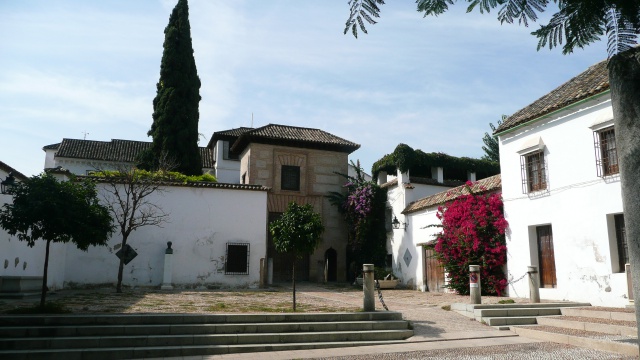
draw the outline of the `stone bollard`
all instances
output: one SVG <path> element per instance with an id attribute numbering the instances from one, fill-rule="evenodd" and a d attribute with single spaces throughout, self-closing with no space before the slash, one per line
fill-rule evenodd
<path id="1" fill-rule="evenodd" d="M 480 269 L 480 265 L 470 265 L 469 268 L 470 273 L 469 277 L 470 295 L 472 304 L 481 304 L 481 285 L 480 272 L 479 274 Z"/>
<path id="2" fill-rule="evenodd" d="M 539 287 L 538 276 L 538 270 L 537 266 L 528 266 L 528 271 L 527 271 L 529 279 L 530 301 L 530 303 L 539 303 L 540 301 Z"/>
<path id="3" fill-rule="evenodd" d="M 368 312 L 375 311 L 375 295 L 374 272 L 374 264 L 363 264 L 363 292 L 364 298 L 363 307 L 363 311 Z"/>
<path id="4" fill-rule="evenodd" d="M 172 279 L 172 256 L 173 254 L 172 243 L 170 240 L 167 244 L 167 248 L 165 251 L 164 265 L 163 274 L 163 282 L 161 286 L 161 290 L 172 290 L 173 286 L 171 285 Z"/>

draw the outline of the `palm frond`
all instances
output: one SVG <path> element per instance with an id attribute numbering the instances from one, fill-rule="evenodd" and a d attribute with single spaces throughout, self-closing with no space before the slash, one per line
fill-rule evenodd
<path id="1" fill-rule="evenodd" d="M 495 8 L 499 5 L 503 5 L 507 0 L 472 0 L 469 5 L 467 9 L 467 13 L 471 12 L 477 6 L 479 6 L 479 10 L 481 14 L 485 12 L 489 13 L 491 9 Z"/>
<path id="2" fill-rule="evenodd" d="M 417 8 L 418 12 L 424 12 L 424 17 L 430 15 L 434 15 L 436 16 L 441 14 L 448 10 L 448 5 L 453 5 L 455 1 L 451 0 L 416 0 L 417 4 Z"/>
<path id="3" fill-rule="evenodd" d="M 563 44 L 563 54 L 571 53 L 576 47 L 583 48 L 589 44 L 599 40 L 605 32 L 605 24 L 603 8 L 594 6 L 592 3 L 580 1 L 565 1 L 559 3 L 561 9 L 555 14 L 554 14 L 548 24 L 542 26 L 536 31 L 531 33 L 539 38 L 537 50 L 539 50 L 547 45 L 550 49 Z"/>
<path id="4" fill-rule="evenodd" d="M 506 2 L 498 14 L 498 20 L 502 23 L 512 23 L 517 19 L 519 24 L 522 25 L 528 26 L 529 21 L 534 22 L 538 20 L 538 14 L 544 11 L 549 2 L 548 0 L 506 0 Z"/>
<path id="5" fill-rule="evenodd" d="M 358 26 L 362 32 L 366 34 L 368 33 L 365 26 L 363 19 L 370 24 L 374 24 L 378 23 L 372 18 L 376 18 L 380 16 L 380 5 L 385 4 L 384 0 L 349 0 L 348 4 L 350 5 L 350 15 L 345 24 L 344 35 L 351 29 L 353 35 L 356 39 L 358 35 Z"/>
<path id="6" fill-rule="evenodd" d="M 639 30 L 631 21 L 624 17 L 620 11 L 614 7 L 612 7 L 607 12 L 605 18 L 607 38 L 607 48 L 609 57 L 628 50 L 637 45 Z"/>

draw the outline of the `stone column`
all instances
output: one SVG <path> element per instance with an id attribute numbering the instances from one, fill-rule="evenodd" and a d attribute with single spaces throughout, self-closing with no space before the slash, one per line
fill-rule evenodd
<path id="1" fill-rule="evenodd" d="M 540 303 L 539 287 L 538 274 L 538 270 L 537 266 L 528 266 L 528 271 L 527 271 L 529 279 L 530 301 L 530 303 Z"/>
<path id="2" fill-rule="evenodd" d="M 471 304 L 481 304 L 481 285 L 480 272 L 479 274 L 480 269 L 480 265 L 470 265 L 469 268 L 470 273 L 469 282 L 470 290 Z"/>
<path id="3" fill-rule="evenodd" d="M 169 241 L 167 244 L 167 248 L 165 251 L 164 266 L 163 279 L 163 283 L 160 290 L 172 290 L 173 286 L 171 285 L 172 279 L 172 260 L 173 250 L 171 247 L 173 242 Z"/>
<path id="4" fill-rule="evenodd" d="M 374 264 L 363 264 L 363 295 L 364 299 L 363 304 L 363 311 L 368 312 L 375 311 L 375 295 L 374 272 Z"/>

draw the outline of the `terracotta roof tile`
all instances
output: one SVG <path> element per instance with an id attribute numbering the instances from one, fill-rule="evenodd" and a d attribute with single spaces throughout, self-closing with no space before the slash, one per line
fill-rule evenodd
<path id="1" fill-rule="evenodd" d="M 359 148 L 360 145 L 318 129 L 298 127 L 274 124 L 270 124 L 265 126 L 248 131 L 242 134 L 233 146 L 232 151 L 236 153 L 241 153 L 248 144 L 253 142 L 295 147 L 310 148 L 351 153 Z"/>
<path id="2" fill-rule="evenodd" d="M 604 92 L 609 89 L 609 83 L 607 65 L 607 61 L 605 60 L 590 67 L 582 73 L 568 81 L 544 96 L 510 116 L 496 129 L 494 133 L 500 133 L 537 118 L 555 111 L 579 101 Z"/>
<path id="3" fill-rule="evenodd" d="M 239 137 L 246 132 L 253 130 L 253 128 L 247 127 L 240 127 L 232 129 L 214 132 L 208 144 L 208 148 L 213 148 L 216 141 L 221 140 L 235 141 Z"/>
<path id="4" fill-rule="evenodd" d="M 268 191 L 272 189 L 266 186 L 249 184 L 233 184 L 229 183 L 207 182 L 201 182 L 187 183 L 183 182 L 163 181 L 159 181 L 158 183 L 166 186 L 187 187 L 210 188 L 215 188 L 235 190 L 263 191 Z M 85 176 L 81 175 L 76 177 L 76 179 L 89 179 L 99 183 L 99 182 L 103 182 L 104 178 L 95 176 Z"/>
<path id="5" fill-rule="evenodd" d="M 421 199 L 411 203 L 403 210 L 402 214 L 407 214 L 419 211 L 434 206 L 443 204 L 454 199 L 463 194 L 468 194 L 466 187 L 462 185 Z M 501 175 L 499 174 L 478 181 L 473 183 L 472 191 L 477 192 L 486 192 L 500 190 L 501 188 Z"/>
<path id="6" fill-rule="evenodd" d="M 70 139 L 65 138 L 59 145 L 59 147 L 55 157 L 77 158 L 94 160 L 126 162 L 130 163 L 135 162 L 136 158 L 141 152 L 150 148 L 152 143 L 148 142 L 114 139 L 109 142 L 88 140 Z M 214 160 L 210 149 L 203 147 L 199 148 L 202 161 L 203 168 L 213 168 Z"/>
<path id="7" fill-rule="evenodd" d="M 13 173 L 14 177 L 18 180 L 22 181 L 28 178 L 28 177 L 19 171 L 5 163 L 1 161 L 0 162 L 0 169 L 7 173 Z M 0 180 L 4 180 L 5 179 L 0 179 Z"/>

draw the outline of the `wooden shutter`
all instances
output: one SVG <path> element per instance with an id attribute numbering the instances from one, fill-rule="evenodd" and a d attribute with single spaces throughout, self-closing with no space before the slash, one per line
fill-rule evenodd
<path id="1" fill-rule="evenodd" d="M 555 288 L 557 284 L 556 281 L 555 260 L 551 225 L 537 227 L 537 238 L 540 280 L 540 287 L 547 288 Z"/>

